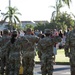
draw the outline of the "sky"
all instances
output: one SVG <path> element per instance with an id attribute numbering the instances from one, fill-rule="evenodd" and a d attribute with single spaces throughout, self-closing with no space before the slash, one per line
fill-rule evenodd
<path id="1" fill-rule="evenodd" d="M 14 7 L 14 6 L 18 8 L 18 11 L 23 15 L 19 16 L 18 16 L 21 21 L 28 21 L 41 20 L 45 20 L 50 21 L 51 15 L 54 10 L 54 9 L 49 6 L 55 6 L 55 0 L 11 0 L 11 6 Z M 1 12 L 0 13 L 2 13 L 6 12 L 7 10 L 7 8 L 9 4 L 9 0 L 0 0 L 0 8 Z M 72 0 L 71 6 L 69 10 L 67 6 L 66 6 L 61 9 L 61 11 L 64 11 L 62 12 L 67 11 L 68 13 L 73 12 L 71 13 L 75 14 L 75 9 L 74 11 L 75 6 L 74 2 L 75 4 L 75 0 Z M 1 17 L 1 14 L 0 15 Z"/>

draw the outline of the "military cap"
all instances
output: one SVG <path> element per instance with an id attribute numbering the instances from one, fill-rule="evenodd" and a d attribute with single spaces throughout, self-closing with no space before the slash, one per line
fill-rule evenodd
<path id="1" fill-rule="evenodd" d="M 11 33 L 13 34 L 17 34 L 17 31 L 15 30 Z"/>
<path id="2" fill-rule="evenodd" d="M 26 32 L 32 32 L 32 29 L 31 28 L 27 28 Z"/>
<path id="3" fill-rule="evenodd" d="M 8 34 L 9 32 L 9 30 L 8 29 L 4 29 L 3 32 L 3 34 Z"/>
<path id="4" fill-rule="evenodd" d="M 49 34 L 51 33 L 50 29 L 45 29 L 44 31 L 45 35 L 46 33 Z"/>

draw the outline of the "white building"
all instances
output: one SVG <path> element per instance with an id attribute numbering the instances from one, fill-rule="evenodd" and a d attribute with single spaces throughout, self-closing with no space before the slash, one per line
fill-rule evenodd
<path id="1" fill-rule="evenodd" d="M 45 20 L 46 21 L 43 20 L 39 21 L 41 20 L 37 21 L 21 21 L 21 24 L 17 24 L 20 25 L 24 28 L 27 24 L 29 24 L 35 26 L 39 23 L 44 24 L 49 23 L 49 22 Z M 1 20 L 0 23 L 0 30 L 2 30 L 8 28 L 7 24 L 8 26 L 8 22 L 4 22 L 3 25 Z"/>
<path id="2" fill-rule="evenodd" d="M 31 21 L 21 21 L 22 28 L 23 27 L 24 27 L 28 24 L 35 26 L 35 23 Z"/>

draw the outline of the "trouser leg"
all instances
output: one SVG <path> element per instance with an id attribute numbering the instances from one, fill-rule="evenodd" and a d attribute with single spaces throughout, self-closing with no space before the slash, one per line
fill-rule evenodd
<path id="1" fill-rule="evenodd" d="M 47 73 L 46 67 L 45 64 L 41 64 L 41 69 L 42 75 L 46 75 Z"/>
<path id="2" fill-rule="evenodd" d="M 1 58 L 1 75 L 4 75 L 5 69 L 4 69 L 6 62 L 5 57 Z"/>
<path id="3" fill-rule="evenodd" d="M 51 58 L 52 59 L 48 59 L 47 62 L 47 69 L 48 75 L 52 75 L 53 73 L 53 59 Z"/>
<path id="4" fill-rule="evenodd" d="M 30 63 L 29 61 L 29 66 L 28 71 L 29 75 L 33 75 L 34 63 L 34 59 L 32 58 L 29 59 Z"/>
<path id="5" fill-rule="evenodd" d="M 75 65 L 71 65 L 71 75 L 75 75 Z"/>

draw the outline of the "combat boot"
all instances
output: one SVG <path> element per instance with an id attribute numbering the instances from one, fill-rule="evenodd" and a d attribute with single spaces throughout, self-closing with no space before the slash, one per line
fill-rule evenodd
<path id="1" fill-rule="evenodd" d="M 4 70 L 1 70 L 0 74 L 3 75 L 4 75 Z"/>
<path id="2" fill-rule="evenodd" d="M 75 71 L 71 71 L 71 75 L 75 75 Z"/>
<path id="3" fill-rule="evenodd" d="M 71 65 L 71 75 L 75 75 L 75 65 Z"/>
<path id="4" fill-rule="evenodd" d="M 42 72 L 42 75 L 46 75 L 47 73 L 46 72 Z"/>
<path id="5" fill-rule="evenodd" d="M 48 73 L 48 75 L 52 75 L 52 73 Z"/>

